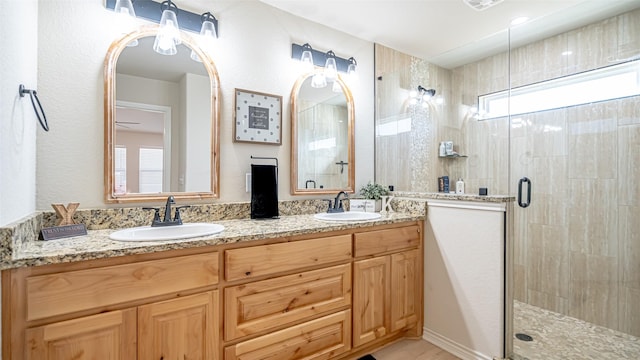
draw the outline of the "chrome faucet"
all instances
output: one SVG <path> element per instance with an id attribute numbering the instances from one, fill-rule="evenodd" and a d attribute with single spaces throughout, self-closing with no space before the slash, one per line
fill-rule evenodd
<path id="1" fill-rule="evenodd" d="M 145 207 L 144 210 L 154 210 L 154 217 L 151 225 L 152 227 L 163 226 L 167 226 L 182 225 L 183 223 L 180 214 L 180 209 L 191 207 L 189 205 L 181 206 L 176 207 L 174 217 L 172 221 L 171 216 L 171 208 L 175 201 L 174 196 L 168 196 L 165 206 L 164 218 L 162 221 L 159 214 L 160 208 L 149 208 Z"/>
<path id="2" fill-rule="evenodd" d="M 333 213 L 344 212 L 344 209 L 342 201 L 349 198 L 346 192 L 342 191 L 340 191 L 337 195 L 334 200 L 333 204 L 332 206 L 331 200 L 326 200 L 329 202 L 329 206 L 327 212 L 329 213 Z M 343 195 L 343 199 L 340 199 L 341 195 Z"/>

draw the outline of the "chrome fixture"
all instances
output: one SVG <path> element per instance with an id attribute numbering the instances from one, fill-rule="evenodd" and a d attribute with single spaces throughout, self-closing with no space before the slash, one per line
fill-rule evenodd
<path id="1" fill-rule="evenodd" d="M 168 196 L 165 206 L 164 217 L 162 221 L 160 218 L 160 208 L 152 208 L 144 207 L 143 210 L 150 210 L 154 211 L 154 217 L 151 225 L 152 227 L 165 226 L 174 226 L 183 224 L 180 214 L 180 209 L 191 207 L 188 205 L 175 207 L 175 212 L 174 217 L 175 218 L 171 219 L 171 208 L 175 201 L 174 196 Z"/>
<path id="2" fill-rule="evenodd" d="M 163 54 L 171 54 L 173 51 L 173 47 L 181 42 L 179 32 L 181 30 L 190 31 L 211 38 L 217 38 L 218 30 L 218 21 L 209 11 L 202 14 L 198 14 L 183 10 L 179 10 L 176 4 L 170 0 L 159 2 L 151 0 L 106 0 L 105 5 L 106 9 L 112 9 L 120 14 L 128 14 L 129 16 L 141 18 L 160 24 L 161 29 L 157 38 L 158 45 L 154 44 L 154 50 Z M 173 41 L 173 46 L 171 43 L 171 38 Z"/>
<path id="3" fill-rule="evenodd" d="M 357 63 L 354 57 L 347 59 L 339 57 L 331 50 L 325 53 L 314 49 L 306 42 L 304 45 L 292 44 L 292 59 L 300 60 L 304 65 L 306 72 L 311 72 L 314 65 L 324 69 L 313 76 L 312 83 L 312 87 L 323 87 L 337 78 L 339 72 L 351 75 L 355 74 L 357 67 Z"/>
<path id="4" fill-rule="evenodd" d="M 410 92 L 410 98 L 409 100 L 411 105 L 421 104 L 424 108 L 428 107 L 428 103 L 430 99 L 434 97 L 436 93 L 436 89 L 427 89 L 420 85 L 419 85 L 416 92 L 415 90 Z"/>

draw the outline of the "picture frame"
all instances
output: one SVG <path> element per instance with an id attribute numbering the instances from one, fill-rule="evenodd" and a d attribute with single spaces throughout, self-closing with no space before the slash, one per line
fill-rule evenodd
<path id="1" fill-rule="evenodd" d="M 235 93 L 233 138 L 234 142 L 242 142 L 278 145 L 282 145 L 282 96 L 269 94 L 236 88 Z"/>

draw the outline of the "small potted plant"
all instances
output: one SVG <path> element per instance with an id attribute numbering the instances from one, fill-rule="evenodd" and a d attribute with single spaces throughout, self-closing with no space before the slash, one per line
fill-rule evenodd
<path id="1" fill-rule="evenodd" d="M 382 196 L 388 195 L 388 189 L 380 184 L 374 183 L 369 182 L 360 189 L 359 194 L 365 199 L 350 199 L 350 211 L 377 212 L 381 211 L 381 200 Z"/>

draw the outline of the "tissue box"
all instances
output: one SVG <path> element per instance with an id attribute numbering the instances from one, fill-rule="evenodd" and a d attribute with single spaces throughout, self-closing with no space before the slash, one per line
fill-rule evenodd
<path id="1" fill-rule="evenodd" d="M 350 211 L 369 212 L 381 212 L 381 200 L 363 199 L 350 199 Z"/>

